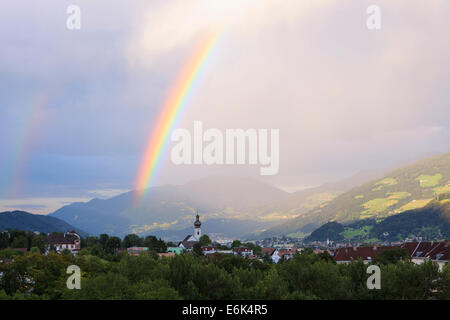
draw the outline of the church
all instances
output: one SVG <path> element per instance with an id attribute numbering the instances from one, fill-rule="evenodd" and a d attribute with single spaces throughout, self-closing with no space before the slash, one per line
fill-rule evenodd
<path id="1" fill-rule="evenodd" d="M 196 220 L 194 223 L 194 231 L 193 235 L 189 235 L 185 237 L 185 239 L 178 244 L 178 247 L 180 247 L 187 250 L 187 251 L 191 251 L 193 248 L 194 244 L 198 242 L 200 240 L 201 234 L 201 221 L 200 223 L 198 212 L 196 216 Z"/>

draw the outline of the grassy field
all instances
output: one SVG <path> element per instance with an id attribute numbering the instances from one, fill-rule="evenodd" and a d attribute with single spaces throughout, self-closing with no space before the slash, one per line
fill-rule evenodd
<path id="1" fill-rule="evenodd" d="M 372 226 L 364 226 L 360 229 L 353 229 L 351 230 L 347 229 L 341 234 L 345 237 L 343 238 L 350 239 L 359 236 L 367 236 L 370 232 L 370 230 L 374 227 Z"/>
<path id="2" fill-rule="evenodd" d="M 440 181 L 443 177 L 442 174 L 438 173 L 439 174 L 431 175 L 425 175 L 427 174 L 421 175 L 415 179 L 419 181 L 421 187 L 426 188 L 430 187 L 434 187 L 438 185 Z"/>

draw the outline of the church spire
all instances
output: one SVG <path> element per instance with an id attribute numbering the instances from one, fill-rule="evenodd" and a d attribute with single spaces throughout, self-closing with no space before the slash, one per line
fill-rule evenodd
<path id="1" fill-rule="evenodd" d="M 195 237 L 197 241 L 199 241 L 201 236 L 201 223 L 199 219 L 199 215 L 197 210 L 196 221 L 194 223 L 194 237 Z"/>

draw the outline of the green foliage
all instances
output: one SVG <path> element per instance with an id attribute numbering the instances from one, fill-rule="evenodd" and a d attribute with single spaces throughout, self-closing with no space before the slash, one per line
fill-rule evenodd
<path id="1" fill-rule="evenodd" d="M 31 245 L 32 247 L 36 247 L 41 251 L 39 252 L 44 253 L 46 250 L 46 244 L 45 239 L 46 241 L 46 236 L 44 235 L 38 235 L 32 238 Z"/>
<path id="2" fill-rule="evenodd" d="M 212 242 L 208 235 L 205 234 L 200 237 L 199 242 L 201 246 L 206 246 L 212 243 Z"/>
<path id="3" fill-rule="evenodd" d="M 6 232 L 1 232 L 0 235 L 0 249 L 3 249 L 8 248 L 9 244 L 9 234 Z"/>
<path id="4" fill-rule="evenodd" d="M 131 256 L 126 253 L 112 254 L 105 251 L 116 249 L 120 243 L 116 238 L 105 235 L 99 238 L 92 238 L 85 242 L 93 246 L 84 248 L 75 256 L 51 252 L 47 255 L 41 254 L 39 248 L 35 247 L 25 254 L 10 249 L 0 250 L 0 259 L 10 259 L 8 263 L 0 263 L 0 300 L 9 299 L 19 300 L 28 299 L 144 299 L 290 299 L 427 299 L 431 298 L 450 299 L 450 265 L 446 265 L 442 272 L 438 272 L 438 265 L 433 262 L 425 262 L 418 266 L 410 262 L 404 250 L 383 251 L 372 261 L 381 267 L 381 290 L 367 290 L 367 266 L 361 261 L 356 261 L 346 264 L 336 264 L 328 252 L 316 254 L 309 248 L 289 259 L 274 265 L 269 259 L 264 262 L 235 255 L 215 254 L 205 258 L 201 251 L 201 246 L 198 242 L 194 248 L 194 254 L 185 253 L 166 259 L 159 258 L 153 249 L 137 256 Z M 81 290 L 69 290 L 66 286 L 67 275 L 66 270 L 69 265 L 78 265 L 81 270 Z M 140 240 L 157 247 L 162 240 L 154 237 L 149 237 Z M 253 244 L 236 242 L 235 245 L 244 245 L 257 249 Z M 24 235 L 17 231 L 13 236 L 17 239 Z"/>
<path id="5" fill-rule="evenodd" d="M 27 248 L 28 246 L 28 240 L 26 236 L 23 236 L 22 235 L 14 237 L 13 241 L 12 241 L 10 246 L 13 248 Z"/>
<path id="6" fill-rule="evenodd" d="M 199 257 L 203 256 L 203 252 L 201 244 L 197 242 L 197 243 L 194 244 L 193 249 L 193 253 L 198 257 Z"/>
<path id="7" fill-rule="evenodd" d="M 111 237 L 107 239 L 107 240 L 104 247 L 105 252 L 109 254 L 114 254 L 116 249 L 117 249 L 121 248 L 122 244 L 122 242 L 120 238 L 116 237 Z"/>
<path id="8" fill-rule="evenodd" d="M 123 240 L 123 246 L 126 248 L 133 247 L 137 246 L 138 247 L 143 245 L 143 240 L 138 235 L 134 234 L 129 234 L 125 236 Z"/>
<path id="9" fill-rule="evenodd" d="M 234 248 L 242 246 L 242 244 L 240 240 L 234 240 L 232 243 L 231 248 Z"/>
<path id="10" fill-rule="evenodd" d="M 402 261 L 395 264 L 388 264 L 381 267 L 381 288 L 375 297 L 382 299 L 429 299 L 436 295 L 432 292 L 436 290 L 442 294 L 446 294 L 442 289 L 439 282 L 440 276 L 437 265 L 432 262 L 425 262 L 419 265 L 415 265 L 410 262 L 404 262 Z"/>
<path id="11" fill-rule="evenodd" d="M 154 236 L 147 236 L 144 241 L 144 246 L 149 248 L 149 250 L 157 252 L 162 253 L 167 251 L 167 246 L 163 240 L 159 239 L 158 239 Z"/>
<path id="12" fill-rule="evenodd" d="M 336 264 L 328 254 L 315 255 L 311 250 L 305 250 L 291 259 L 277 265 L 254 261 L 237 256 L 216 254 L 210 259 L 201 258 L 191 254 L 182 254 L 169 259 L 159 259 L 150 254 L 144 254 L 137 256 L 124 256 L 118 261 L 109 261 L 87 254 L 81 254 L 76 257 L 52 253 L 46 256 L 39 253 L 28 253 L 23 256 L 15 256 L 13 264 L 0 264 L 0 272 L 4 273 L 0 280 L 0 299 L 428 299 L 432 297 L 443 299 L 449 299 L 450 273 L 450 265 L 445 266 L 443 271 L 439 272 L 436 264 L 431 262 L 415 265 L 408 261 L 398 259 L 399 253 L 385 255 L 380 263 L 381 267 L 381 290 L 368 290 L 366 286 L 367 276 L 367 266 L 360 261 L 355 261 L 348 264 Z M 66 268 L 73 264 L 79 265 L 82 271 L 81 290 L 68 290 L 64 284 L 67 279 Z"/>
<path id="13" fill-rule="evenodd" d="M 401 248 L 395 248 L 397 249 L 390 250 L 386 250 L 381 252 L 374 258 L 373 263 L 378 264 L 384 264 L 384 265 L 397 263 L 399 261 L 409 261 L 409 257 L 408 253 L 405 249 Z"/>
<path id="14" fill-rule="evenodd" d="M 10 259 L 14 257 L 15 256 L 20 256 L 24 254 L 22 251 L 11 249 L 3 249 L 5 250 L 0 250 L 0 259 Z"/>

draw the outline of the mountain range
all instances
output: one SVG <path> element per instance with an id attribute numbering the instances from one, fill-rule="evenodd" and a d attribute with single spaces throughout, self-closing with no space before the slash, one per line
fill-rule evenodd
<path id="1" fill-rule="evenodd" d="M 344 223 L 367 219 L 372 219 L 379 221 L 387 217 L 409 210 L 423 207 L 439 195 L 450 192 L 450 152 L 429 158 L 395 170 L 380 178 L 372 180 L 343 193 L 331 200 L 316 207 L 311 210 L 259 234 L 258 237 L 268 237 L 278 235 L 303 236 L 307 235 L 325 223 L 332 221 Z"/>
<path id="2" fill-rule="evenodd" d="M 309 236 L 304 239 L 305 242 L 318 241 L 343 241 L 347 240 L 351 242 L 397 241 L 401 241 L 410 238 L 415 238 L 419 237 L 425 240 L 443 240 L 450 238 L 450 194 L 442 194 L 435 200 L 430 201 L 427 205 L 422 208 L 414 209 L 390 216 L 378 222 L 374 219 L 366 219 L 345 225 L 339 223 L 334 221 L 326 223 L 314 231 Z"/>
<path id="3" fill-rule="evenodd" d="M 386 218 L 408 210 L 423 207 L 439 194 L 450 192 L 450 151 L 394 170 L 365 171 L 343 180 L 291 193 L 250 178 L 216 176 L 208 177 L 189 182 L 183 185 L 169 185 L 154 187 L 147 190 L 144 197 L 137 201 L 136 193 L 132 191 L 107 199 L 99 199 L 67 205 L 49 214 L 92 234 L 106 233 L 121 236 L 130 233 L 142 235 L 154 234 L 168 240 L 179 240 L 191 232 L 195 213 L 200 212 L 204 232 L 215 238 L 233 238 L 252 239 L 283 235 L 298 237 L 305 237 L 322 225 L 328 222 L 350 223 L 362 220 L 371 219 L 378 222 Z"/>
<path id="4" fill-rule="evenodd" d="M 239 177 L 212 176 L 189 182 L 183 185 L 169 185 L 149 188 L 142 199 L 136 203 L 136 195 L 134 191 L 128 192 L 109 199 L 94 199 L 88 202 L 78 202 L 63 207 L 50 214 L 93 234 L 107 233 L 122 236 L 129 233 L 136 233 L 141 235 L 152 234 L 170 240 L 179 240 L 192 231 L 192 225 L 195 213 L 200 212 L 205 232 L 214 237 L 239 238 L 246 234 L 267 229 L 286 220 L 297 216 L 335 197 L 346 190 L 380 174 L 380 171 L 364 171 L 344 180 L 292 193 L 289 193 L 251 178 Z"/>

